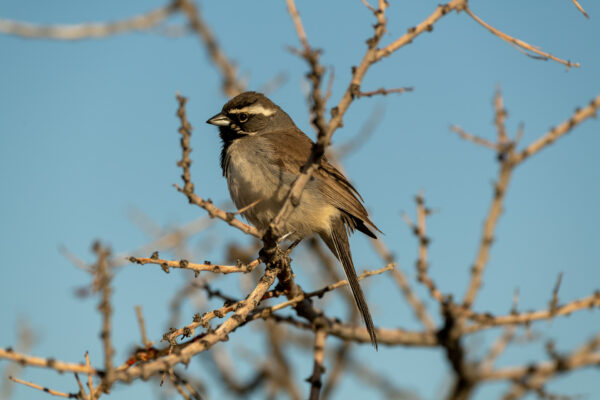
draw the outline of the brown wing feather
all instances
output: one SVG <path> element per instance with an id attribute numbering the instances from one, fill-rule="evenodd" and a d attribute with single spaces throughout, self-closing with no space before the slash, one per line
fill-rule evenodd
<path id="1" fill-rule="evenodd" d="M 356 229 L 373 238 L 376 237 L 366 224 L 378 231 L 380 231 L 370 219 L 366 210 L 361 202 L 362 198 L 345 176 L 324 158 L 321 163 L 320 168 L 314 173 L 314 177 L 323 183 L 320 186 L 324 197 L 334 206 L 344 213 L 344 221 L 351 230 Z M 313 143 L 302 131 L 298 130 L 293 132 L 287 131 L 274 132 L 261 135 L 267 138 L 274 146 L 277 159 L 273 161 L 294 174 L 298 174 L 310 155 Z"/>

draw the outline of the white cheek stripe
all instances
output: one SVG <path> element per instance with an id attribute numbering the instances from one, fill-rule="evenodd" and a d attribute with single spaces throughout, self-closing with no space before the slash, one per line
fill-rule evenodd
<path id="1" fill-rule="evenodd" d="M 270 108 L 266 108 L 261 105 L 252 105 L 250 106 L 245 107 L 238 109 L 233 109 L 229 110 L 229 113 L 235 114 L 242 113 L 255 114 L 253 115 L 260 114 L 261 114 L 267 117 L 272 115 L 277 111 L 274 109 Z"/>

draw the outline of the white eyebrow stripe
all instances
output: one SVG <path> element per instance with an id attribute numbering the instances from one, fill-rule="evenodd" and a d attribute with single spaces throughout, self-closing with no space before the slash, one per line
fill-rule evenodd
<path id="1" fill-rule="evenodd" d="M 249 106 L 237 109 L 233 109 L 229 110 L 229 113 L 235 114 L 242 113 L 255 114 L 253 115 L 260 114 L 261 114 L 268 117 L 269 116 L 273 115 L 276 111 L 275 109 L 270 108 L 266 108 L 261 105 L 253 105 Z"/>

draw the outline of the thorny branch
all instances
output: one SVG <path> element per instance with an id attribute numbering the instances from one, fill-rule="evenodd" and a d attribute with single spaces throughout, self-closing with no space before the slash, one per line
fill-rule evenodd
<path id="1" fill-rule="evenodd" d="M 222 77 L 222 90 L 228 97 L 232 97 L 244 91 L 246 85 L 237 77 L 237 69 L 234 64 L 230 61 L 222 49 L 218 44 L 211 30 L 202 17 L 195 3 L 191 0 L 178 0 L 181 9 L 188 19 L 191 27 L 196 33 L 202 41 L 212 61 L 219 70 Z"/>
<path id="2" fill-rule="evenodd" d="M 506 192 L 515 167 L 522 163 L 527 158 L 543 149 L 570 131 L 575 127 L 589 118 L 595 116 L 600 105 L 600 95 L 595 98 L 584 108 L 578 108 L 570 118 L 545 134 L 521 151 L 516 150 L 516 141 L 510 141 L 504 133 L 503 118 L 497 116 L 505 113 L 499 92 L 498 92 L 494 105 L 496 109 L 496 123 L 499 141 L 496 146 L 500 163 L 499 175 L 495 184 L 493 200 L 484 223 L 482 236 L 477 256 L 472 268 L 472 277 L 467 292 L 462 303 L 468 308 L 472 304 L 481 285 L 483 271 L 489 259 L 490 249 L 494 239 L 494 234 L 498 221 L 503 210 L 503 205 Z"/>
<path id="3" fill-rule="evenodd" d="M 192 270 L 197 274 L 204 271 L 223 274 L 238 273 L 248 273 L 253 271 L 260 263 L 260 259 L 257 259 L 248 264 L 245 264 L 240 262 L 236 265 L 216 265 L 206 262 L 202 264 L 194 263 L 188 261 L 184 259 L 180 260 L 167 260 L 156 257 L 145 258 L 135 257 L 128 257 L 128 261 L 142 265 L 149 264 L 153 264 L 160 265 L 163 270 L 168 273 L 170 268 Z"/>
<path id="4" fill-rule="evenodd" d="M 415 199 L 417 206 L 417 225 L 414 224 L 406 214 L 402 214 L 407 224 L 412 229 L 414 234 L 417 238 L 419 243 L 418 259 L 416 263 L 418 281 L 423 284 L 428 288 L 430 295 L 440 303 L 444 303 L 444 296 L 440 290 L 437 287 L 428 273 L 429 264 L 428 263 L 428 248 L 430 240 L 426 234 L 426 217 L 431 214 L 431 210 L 425 207 L 425 201 L 423 193 L 419 193 Z"/>
<path id="5" fill-rule="evenodd" d="M 188 99 L 177 93 L 177 99 L 180 104 L 176 115 L 180 118 L 181 124 L 179 131 L 181 135 L 182 159 L 178 162 L 178 166 L 181 167 L 183 172 L 182 177 L 184 184 L 183 188 L 175 184 L 176 189 L 187 196 L 190 203 L 195 204 L 206 210 L 212 218 L 216 217 L 239 229 L 243 232 L 256 237 L 260 237 L 258 231 L 253 227 L 244 223 L 234 217 L 234 214 L 225 212 L 214 206 L 211 200 L 206 200 L 202 198 L 194 193 L 194 186 L 191 180 L 190 166 L 192 162 L 190 158 L 191 149 L 190 142 L 192 127 L 187 118 L 185 108 L 187 100 Z"/>
<path id="6" fill-rule="evenodd" d="M 107 249 L 96 246 L 97 262 L 90 268 L 78 262 L 95 275 L 94 286 L 101 298 L 99 309 L 102 316 L 101 338 L 104 352 L 104 369 L 92 368 L 87 352 L 84 363 L 68 363 L 49 358 L 32 357 L 9 348 L 0 350 L 0 357 L 24 366 L 48 368 L 58 372 L 74 372 L 79 389 L 77 393 L 60 392 L 31 382 L 13 379 L 21 383 L 57 396 L 93 400 L 110 391 L 115 382 L 129 382 L 154 376 L 166 376 L 183 398 L 201 398 L 201 394 L 172 368 L 178 364 L 188 365 L 192 357 L 226 340 L 232 332 L 250 322 L 263 318 L 279 328 L 285 324 L 313 336 L 313 371 L 309 379 L 311 400 L 328 394 L 332 387 L 321 390 L 326 354 L 323 347 L 327 336 L 344 340 L 337 352 L 340 363 L 350 362 L 351 343 L 368 343 L 370 339 L 366 329 L 342 322 L 315 308 L 310 300 L 347 284 L 344 280 L 311 292 L 306 292 L 294 282 L 289 256 L 276 247 L 281 225 L 296 206 L 304 186 L 321 161 L 335 131 L 343 125 L 343 119 L 353 102 L 358 98 L 411 91 L 412 87 L 361 91 L 361 85 L 370 67 L 410 43 L 423 33 L 432 31 L 435 23 L 453 11 L 464 12 L 492 33 L 534 58 L 550 59 L 570 67 L 580 65 L 556 57 L 492 27 L 471 11 L 466 0 L 454 0 L 438 6 L 432 14 L 387 45 L 380 45 L 387 28 L 386 10 L 389 3 L 380 0 L 376 8 L 363 0 L 376 19 L 372 36 L 367 40 L 367 49 L 357 66 L 353 67 L 349 84 L 327 119 L 326 114 L 333 76 L 324 94 L 322 88 L 325 70 L 320 61 L 321 51 L 311 47 L 294 0 L 286 1 L 301 47 L 297 53 L 307 62 L 309 69 L 307 76 L 311 84 L 310 105 L 313 125 L 317 132 L 317 140 L 307 161 L 293 185 L 282 208 L 263 237 L 266 252 L 260 259 L 234 265 L 217 265 L 159 258 L 157 252 L 148 258 L 130 257 L 131 263 L 160 265 L 167 273 L 170 268 L 190 269 L 197 274 L 205 270 L 218 274 L 258 272 L 262 261 L 268 267 L 244 299 L 236 299 L 219 294 L 204 283 L 206 292 L 224 301 L 223 306 L 194 316 L 193 321 L 179 329 L 173 329 L 162 336 L 168 347 L 154 348 L 146 335 L 141 310 L 138 314 L 144 346 L 123 365 L 115 366 L 111 337 L 111 280 L 113 267 L 125 257 L 110 257 Z M 512 367 L 494 368 L 494 362 L 513 339 L 516 330 L 538 321 L 552 319 L 586 309 L 600 308 L 600 292 L 560 304 L 557 284 L 547 309 L 518 313 L 515 307 L 508 316 L 476 311 L 473 306 L 483 278 L 508 185 L 516 166 L 553 143 L 587 119 L 595 116 L 600 105 L 600 96 L 521 150 L 517 149 L 522 131 L 511 139 L 506 130 L 503 100 L 499 90 L 494 100 L 497 143 L 474 135 L 458 127 L 451 128 L 461 137 L 497 152 L 500 167 L 490 208 L 486 217 L 468 288 L 460 305 L 436 286 L 430 273 L 426 219 L 430 212 L 421 193 L 417 197 L 417 223 L 406 218 L 418 241 L 417 280 L 425 285 L 430 296 L 440 306 L 441 324 L 437 324 L 430 315 L 424 302 L 418 298 L 401 270 L 393 268 L 394 258 L 381 241 L 373 241 L 376 251 L 388 265 L 382 269 L 361 274 L 360 279 L 390 270 L 409 305 L 425 329 L 421 331 L 410 331 L 394 327 L 376 329 L 379 343 L 391 346 L 439 347 L 443 349 L 455 375 L 449 399 L 469 398 L 476 386 L 488 381 L 504 380 L 514 383 L 506 398 L 516 398 L 530 390 L 544 396 L 546 382 L 556 375 L 588 366 L 600 365 L 600 336 L 595 337 L 567 355 L 549 350 L 550 360 Z M 192 0 L 174 0 L 164 7 L 140 16 L 112 23 L 65 26 L 39 26 L 0 19 L 0 32 L 27 37 L 41 37 L 66 40 L 100 37 L 136 30 L 146 30 L 159 24 L 177 11 L 181 12 L 200 39 L 222 77 L 224 94 L 232 96 L 244 90 L 246 84 L 238 78 L 236 67 L 224 53 Z M 187 99 L 178 94 L 182 157 L 178 164 L 182 170 L 183 187 L 175 186 L 192 203 L 204 208 L 208 213 L 251 236 L 262 238 L 258 230 L 235 218 L 239 212 L 226 212 L 195 194 L 191 176 L 191 126 L 184 111 Z M 470 362 L 464 340 L 469 334 L 504 326 L 504 332 L 481 360 Z M 281 375 L 262 367 L 255 377 L 238 389 L 244 394 Z M 273 357 L 279 360 L 278 366 L 285 367 L 284 342 L 272 333 L 268 336 L 273 344 Z M 292 397 L 298 397 L 293 385 L 279 382 L 277 390 L 287 390 Z M 286 294 L 287 300 L 273 305 L 263 305 L 264 300 Z M 343 368 L 335 364 L 330 379 L 332 386 Z M 88 375 L 88 395 L 79 379 L 78 373 Z M 277 313 L 284 309 L 295 309 L 296 317 Z M 588 16 L 577 0 L 572 0 L 579 11 Z M 93 377 L 99 378 L 101 384 L 94 389 Z M 277 277 L 280 285 L 270 291 Z M 164 240 L 180 240 L 165 235 Z M 158 240 L 149 247 L 155 250 Z"/>
<path id="7" fill-rule="evenodd" d="M 93 285 L 96 291 L 101 293 L 101 300 L 98 309 L 102 316 L 102 329 L 100 335 L 102 341 L 104 353 L 104 369 L 101 384 L 98 390 L 108 393 L 113 382 L 115 370 L 113 358 L 115 351 L 112 344 L 111 333 L 112 327 L 111 320 L 113 309 L 110 301 L 112 293 L 111 283 L 112 275 L 108 261 L 110 254 L 110 250 L 103 247 L 100 243 L 96 242 L 93 246 L 93 250 L 97 257 L 97 262 L 93 269 L 95 275 Z"/>

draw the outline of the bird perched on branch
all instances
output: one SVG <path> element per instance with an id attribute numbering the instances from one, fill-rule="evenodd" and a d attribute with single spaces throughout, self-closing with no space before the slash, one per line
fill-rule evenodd
<path id="1" fill-rule="evenodd" d="M 232 199 L 237 207 L 244 210 L 242 214 L 260 230 L 265 230 L 281 208 L 292 184 L 309 158 L 313 143 L 294 123 L 288 114 L 262 94 L 255 92 L 245 92 L 233 98 L 224 105 L 221 111 L 206 122 L 218 126 L 223 145 L 221 156 L 221 165 Z M 324 158 L 301 194 L 299 203 L 284 222 L 283 231 L 289 233 L 290 240 L 299 240 L 317 233 L 343 266 L 357 306 L 361 312 L 373 345 L 377 347 L 375 328 L 353 264 L 348 238 L 348 233 L 358 230 L 370 237 L 377 238 L 372 230 L 379 230 L 370 219 L 359 194 L 343 174 Z"/>

